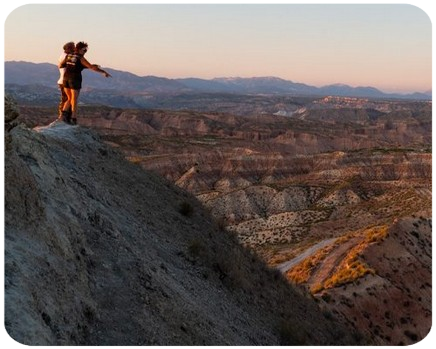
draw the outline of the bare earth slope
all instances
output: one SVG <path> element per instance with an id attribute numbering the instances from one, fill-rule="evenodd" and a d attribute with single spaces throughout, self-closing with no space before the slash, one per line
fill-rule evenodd
<path id="1" fill-rule="evenodd" d="M 17 341 L 31 345 L 267 345 L 290 344 L 356 344 L 359 337 L 333 318 L 324 315 L 313 300 L 299 294 L 277 273 L 272 272 L 252 254 L 243 248 L 228 234 L 218 229 L 195 198 L 162 179 L 125 160 L 121 154 L 101 142 L 96 134 L 84 128 L 59 125 L 33 130 L 18 126 L 6 133 L 5 192 L 5 321 L 7 332 Z"/>
<path id="2" fill-rule="evenodd" d="M 431 310 L 432 305 L 431 294 L 432 287 L 431 266 L 431 220 L 424 218 L 428 213 L 422 211 L 423 215 L 400 219 L 390 226 L 380 226 L 353 232 L 335 240 L 308 256 L 303 261 L 299 260 L 287 270 L 288 277 L 298 283 L 306 285 L 320 300 L 322 307 L 334 313 L 342 313 L 352 325 L 367 333 L 377 344 L 404 345 L 412 344 L 426 337 L 432 327 Z"/>

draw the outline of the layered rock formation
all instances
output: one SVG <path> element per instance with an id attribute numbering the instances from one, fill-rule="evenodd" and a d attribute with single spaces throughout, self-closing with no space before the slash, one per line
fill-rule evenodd
<path id="1" fill-rule="evenodd" d="M 279 268 L 292 281 L 317 298 L 328 316 L 345 316 L 351 326 L 362 330 L 378 344 L 411 344 L 423 338 L 429 330 L 431 306 L 429 291 L 431 287 L 429 230 L 431 218 L 431 103 L 351 100 L 327 98 L 305 105 L 288 117 L 265 115 L 236 116 L 231 114 L 145 110 L 127 110 L 87 107 L 83 109 L 84 118 L 79 122 L 97 130 L 106 142 L 120 149 L 130 161 L 161 175 L 195 195 L 208 209 L 218 223 L 237 236 L 238 240 L 262 257 L 270 266 Z M 25 111 L 27 120 L 43 120 L 33 115 L 43 112 L 34 108 Z M 419 268 L 419 280 L 409 274 L 408 264 Z M 393 249 L 398 259 L 387 258 L 385 249 Z M 418 229 L 404 229 L 406 222 L 418 225 Z"/>
<path id="2" fill-rule="evenodd" d="M 125 160 L 122 154 L 101 142 L 97 134 L 85 128 L 56 124 L 32 130 L 22 126 L 14 127 L 7 133 L 5 160 L 5 326 L 11 337 L 21 343 L 29 345 L 210 345 L 357 344 L 360 337 L 337 319 L 322 313 L 315 302 L 296 291 L 276 272 L 270 270 L 248 250 L 244 249 L 227 233 L 219 229 L 195 198 L 166 181 Z"/>

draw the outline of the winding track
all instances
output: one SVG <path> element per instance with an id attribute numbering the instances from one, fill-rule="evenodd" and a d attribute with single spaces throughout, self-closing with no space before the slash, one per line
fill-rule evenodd
<path id="1" fill-rule="evenodd" d="M 280 272 L 285 273 L 294 266 L 296 265 L 322 248 L 328 245 L 336 240 L 338 238 L 331 238 L 322 241 L 312 246 L 305 251 L 301 254 L 294 258 L 288 261 L 282 263 L 276 266 L 276 267 Z"/>

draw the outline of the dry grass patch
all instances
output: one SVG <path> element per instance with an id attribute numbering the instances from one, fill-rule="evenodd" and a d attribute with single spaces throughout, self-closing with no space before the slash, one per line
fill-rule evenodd
<path id="1" fill-rule="evenodd" d="M 370 229 L 366 232 L 365 236 L 365 240 L 367 243 L 371 243 L 383 241 L 387 236 L 388 234 L 388 227 L 389 226 L 385 225 L 384 226 L 376 227 Z"/>
<path id="2" fill-rule="evenodd" d="M 286 273 L 286 277 L 294 283 L 299 284 L 306 283 L 309 279 L 313 272 L 316 268 L 327 256 L 334 247 L 334 245 L 330 245 L 321 249 L 313 255 L 303 260 L 303 261 L 292 268 Z"/>
<path id="3" fill-rule="evenodd" d="M 323 282 L 322 287 L 318 286 L 315 292 L 319 292 L 324 288 L 331 288 L 354 282 L 356 280 L 369 274 L 373 275 L 375 274 L 375 270 L 371 268 L 359 258 L 362 254 L 369 244 L 379 242 L 384 240 L 388 234 L 388 226 L 383 226 L 373 227 L 364 231 L 363 240 L 350 250 L 350 251 L 338 266 L 333 274 Z"/>
<path id="4" fill-rule="evenodd" d="M 143 158 L 139 156 L 128 156 L 127 159 L 128 161 L 133 163 L 136 164 L 141 164 L 141 163 L 143 160 Z"/>
<path id="5" fill-rule="evenodd" d="M 351 283 L 360 278 L 368 274 L 375 275 L 375 270 L 371 268 L 366 264 L 357 259 L 359 253 L 352 251 L 344 260 L 339 266 L 337 270 L 331 277 L 324 281 L 323 288 L 329 288 L 337 287 L 349 283 Z M 318 288 L 316 292 L 320 292 L 322 288 Z"/>
<path id="6" fill-rule="evenodd" d="M 362 261 L 360 257 L 369 244 L 381 242 L 388 236 L 388 226 L 384 225 L 351 232 L 339 238 L 332 244 L 321 249 L 292 268 L 286 274 L 286 278 L 297 284 L 301 284 L 308 283 L 312 275 L 320 266 L 330 253 L 339 246 L 350 241 L 350 239 L 357 239 L 357 244 L 349 250 L 332 272 L 329 277 L 322 281 L 311 286 L 310 290 L 312 294 L 318 293 L 325 289 L 337 287 L 354 281 L 369 274 L 374 275 L 376 271 Z"/>

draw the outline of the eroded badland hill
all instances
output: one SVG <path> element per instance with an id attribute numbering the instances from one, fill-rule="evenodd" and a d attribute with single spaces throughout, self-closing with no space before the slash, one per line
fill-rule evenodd
<path id="1" fill-rule="evenodd" d="M 126 160 L 123 154 L 102 142 L 96 132 L 80 126 L 71 127 L 62 123 L 34 129 L 17 124 L 15 106 L 7 99 L 5 134 L 5 327 L 11 337 L 21 343 L 31 345 L 203 345 L 358 344 L 367 341 L 338 317 L 322 311 L 314 300 L 289 285 L 279 273 L 271 270 L 250 251 L 239 245 L 233 235 L 221 230 L 196 198 L 164 179 Z"/>
<path id="2" fill-rule="evenodd" d="M 103 107 L 82 107 L 81 125 L 95 129 L 108 144 L 121 150 L 129 161 L 164 177 L 196 196 L 218 223 L 272 267 L 281 271 L 287 280 L 315 299 L 326 316 L 344 318 L 351 327 L 363 333 L 376 344 L 391 345 L 415 343 L 425 337 L 431 325 L 431 102 L 386 101 L 350 98 L 327 97 L 314 100 L 269 105 L 262 109 L 267 97 L 251 108 L 239 103 L 233 114 L 204 111 L 127 110 Z M 46 108 L 23 107 L 21 119 L 30 125 L 44 124 L 55 119 Z"/>

